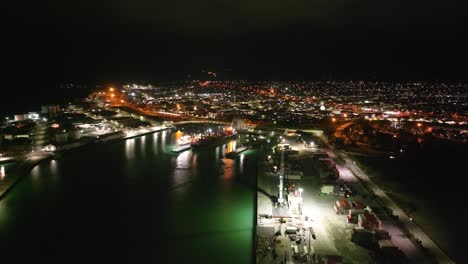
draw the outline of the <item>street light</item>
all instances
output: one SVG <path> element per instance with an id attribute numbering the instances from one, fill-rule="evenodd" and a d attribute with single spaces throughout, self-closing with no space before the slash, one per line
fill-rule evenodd
<path id="1" fill-rule="evenodd" d="M 300 197 L 302 197 L 303 188 L 299 188 L 298 190 L 300 194 Z"/>

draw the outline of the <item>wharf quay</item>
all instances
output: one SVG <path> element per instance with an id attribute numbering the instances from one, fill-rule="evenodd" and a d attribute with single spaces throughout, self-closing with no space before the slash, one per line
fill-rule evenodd
<path id="1" fill-rule="evenodd" d="M 162 127 L 153 127 L 149 128 L 143 128 L 136 131 L 127 132 L 121 131 L 114 132 L 101 135 L 95 138 L 88 139 L 64 145 L 57 146 L 57 152 L 61 153 L 60 152 L 72 150 L 81 147 L 93 144 L 109 143 L 118 141 L 123 140 L 130 139 L 150 134 L 166 130 L 172 128 Z"/>
<path id="2" fill-rule="evenodd" d="M 239 148 L 238 148 L 233 151 L 226 154 L 225 155 L 226 158 L 230 158 L 231 159 L 235 158 L 241 153 L 249 149 L 251 147 L 244 146 Z"/>
<path id="3" fill-rule="evenodd" d="M 127 133 L 123 138 L 120 139 L 128 139 L 146 135 L 162 131 L 171 129 L 174 127 L 159 126 L 158 127 L 144 128 L 139 130 L 135 132 L 131 132 Z"/>
<path id="4" fill-rule="evenodd" d="M 175 153 L 179 153 L 190 149 L 193 147 L 189 144 L 187 144 L 185 145 L 179 146 L 171 150 L 171 152 Z"/>
<path id="5" fill-rule="evenodd" d="M 6 157 L 4 158 L 0 157 L 0 164 L 2 164 L 14 162 L 16 161 L 16 158 L 14 157 Z"/>
<path id="6" fill-rule="evenodd" d="M 24 157 L 16 159 L 16 166 L 11 172 L 6 175 L 2 176 L 2 180 L 0 182 L 0 200 L 4 198 L 9 191 L 20 181 L 23 176 L 27 175 L 28 172 L 43 160 L 53 159 L 56 156 L 53 153 L 40 151 L 36 151 L 25 155 Z"/>
<path id="7" fill-rule="evenodd" d="M 7 172 L 6 175 L 2 175 L 2 179 L 0 181 L 0 200 L 4 198 L 11 189 L 26 175 L 37 165 L 42 161 L 52 159 L 57 159 L 61 157 L 64 152 L 73 150 L 82 147 L 97 144 L 115 142 L 120 140 L 124 140 L 158 132 L 170 128 L 164 127 L 152 127 L 154 128 L 142 129 L 129 133 L 119 132 L 121 133 L 113 133 L 101 135 L 97 140 L 89 139 L 63 145 L 56 146 L 56 150 L 52 152 L 44 151 L 35 151 L 19 157 L 2 157 L 0 164 L 7 163 L 14 163 L 11 172 Z"/>

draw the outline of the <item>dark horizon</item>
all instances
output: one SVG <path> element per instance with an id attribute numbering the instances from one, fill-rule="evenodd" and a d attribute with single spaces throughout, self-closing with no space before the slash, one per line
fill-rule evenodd
<path id="1" fill-rule="evenodd" d="M 0 114 L 73 97 L 56 88 L 59 83 L 80 83 L 87 84 L 137 82 L 156 82 L 194 78 L 204 70 L 218 72 L 218 79 L 239 79 L 277 81 L 290 80 L 363 80 L 399 82 L 418 81 L 464 82 L 468 80 L 464 70 L 468 68 L 463 5 L 454 1 L 427 1 L 423 3 L 400 1 L 384 1 L 377 4 L 371 1 L 359 0 L 347 3 L 311 1 L 285 2 L 238 1 L 230 3 L 218 1 L 190 1 L 182 0 L 176 3 L 168 2 L 151 3 L 140 1 L 101 1 L 97 3 L 82 0 L 78 3 L 25 1 L 8 3 L 4 10 L 5 27 L 2 60 L 7 70 L 3 72 L 1 86 L 9 100 L 3 100 Z"/>
<path id="2" fill-rule="evenodd" d="M 323 79 L 390 80 L 466 81 L 467 57 L 463 5 L 455 1 L 427 1 L 423 2 L 389 1 L 375 2 L 360 0 L 347 3 L 300 1 L 294 3 L 250 1 L 237 1 L 229 4 L 219 1 L 200 1 L 196 3 L 182 0 L 177 3 L 167 2 L 150 3 L 141 1 L 119 1 L 94 3 L 88 0 L 79 3 L 45 2 L 38 3 L 33 1 L 9 4 L 5 9 L 6 32 L 4 62 L 8 67 L 6 84 L 13 84 L 19 88 L 35 83 L 54 84 L 62 82 L 98 82 L 136 80 L 153 81 L 157 80 L 182 79 L 205 68 L 216 71 L 231 69 L 231 79 Z"/>

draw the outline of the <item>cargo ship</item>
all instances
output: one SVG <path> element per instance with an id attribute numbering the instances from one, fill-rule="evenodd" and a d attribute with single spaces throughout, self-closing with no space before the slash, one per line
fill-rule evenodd
<path id="1" fill-rule="evenodd" d="M 172 150 L 171 151 L 175 153 L 178 153 L 189 149 L 193 147 L 191 146 L 192 140 L 191 136 L 187 135 L 183 136 L 177 141 L 177 147 L 176 147 Z"/>

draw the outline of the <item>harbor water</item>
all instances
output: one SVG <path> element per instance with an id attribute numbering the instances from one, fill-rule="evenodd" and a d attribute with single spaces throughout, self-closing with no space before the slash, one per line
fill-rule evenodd
<path id="1" fill-rule="evenodd" d="M 17 263 L 33 258 L 37 261 L 68 263 L 72 262 L 91 263 L 127 262 L 132 263 L 164 263 L 168 258 L 173 263 L 253 263 L 253 246 L 255 191 L 255 184 L 261 150 L 247 150 L 236 159 L 225 159 L 224 154 L 234 150 L 240 140 L 230 140 L 221 145 L 210 148 L 171 153 L 180 134 L 173 129 L 152 134 L 119 142 L 89 146 L 66 153 L 58 160 L 45 161 L 36 167 L 18 183 L 6 197 L 0 201 L 0 221 L 1 249 L 3 257 Z"/>

